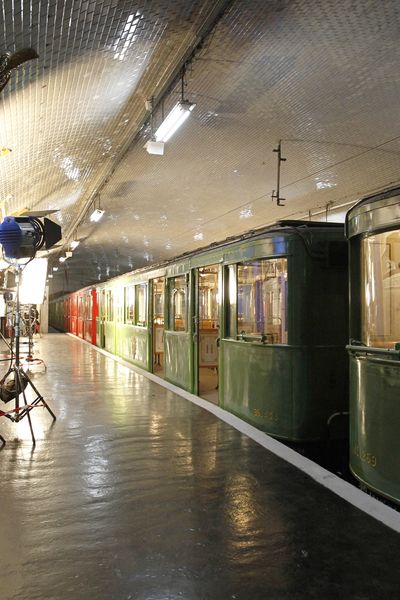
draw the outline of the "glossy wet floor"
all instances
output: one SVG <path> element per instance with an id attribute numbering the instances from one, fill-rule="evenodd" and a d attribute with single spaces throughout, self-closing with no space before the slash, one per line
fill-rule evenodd
<path id="1" fill-rule="evenodd" d="M 38 444 L 32 451 L 26 421 L 16 425 L 0 419 L 0 432 L 9 441 L 0 455 L 0 528 L 1 600 L 175 600 L 355 599 L 359 600 L 397 598 L 400 590 L 400 536 L 363 514 L 216 417 L 124 367 L 71 337 L 52 333 L 41 342 L 41 352 L 47 363 L 47 374 L 35 376 L 35 383 L 59 417 L 52 428 L 50 416 L 42 409 L 34 409 L 32 417 Z"/>

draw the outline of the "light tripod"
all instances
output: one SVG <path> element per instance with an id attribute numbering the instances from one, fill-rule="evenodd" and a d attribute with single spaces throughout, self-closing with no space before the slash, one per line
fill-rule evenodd
<path id="1" fill-rule="evenodd" d="M 44 370 L 46 371 L 47 367 L 42 359 L 35 359 L 33 356 L 34 341 L 33 339 L 34 331 L 38 322 L 35 312 L 38 314 L 36 309 L 32 304 L 28 304 L 28 308 L 25 312 L 23 318 L 24 331 L 22 327 L 20 329 L 20 335 L 24 335 L 28 337 L 28 342 L 21 342 L 28 344 L 28 350 L 27 355 L 24 359 L 24 365 L 25 363 L 28 370 L 36 365 L 40 364 L 44 366 Z"/>
<path id="2" fill-rule="evenodd" d="M 0 411 L 0 417 L 3 416 L 17 423 L 27 416 L 33 444 L 34 446 L 36 443 L 30 413 L 32 409 L 41 406 L 47 409 L 55 422 L 56 416 L 33 383 L 31 379 L 21 366 L 20 357 L 20 326 L 21 322 L 20 305 L 20 280 L 23 266 L 18 263 L 14 263 L 15 271 L 16 293 L 15 326 L 14 324 L 15 354 L 13 354 L 12 347 L 7 344 L 11 351 L 11 359 L 10 366 L 7 372 L 0 381 L 1 391 L 5 383 L 11 376 L 14 380 L 13 390 L 11 390 L 12 396 L 8 400 L 14 399 L 14 409 L 7 411 Z M 31 387 L 35 395 L 34 399 L 28 403 L 25 390 L 29 386 Z M 0 441 L 3 445 L 6 443 L 4 438 L 0 434 Z M 0 398 L 3 393 L 0 391 Z"/>

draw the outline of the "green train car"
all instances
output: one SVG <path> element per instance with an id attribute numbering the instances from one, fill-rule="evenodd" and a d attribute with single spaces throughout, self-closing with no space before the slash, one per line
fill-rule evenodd
<path id="1" fill-rule="evenodd" d="M 271 227 L 250 232 L 184 255 L 161 265 L 129 273 L 96 286 L 96 330 L 93 338 L 98 346 L 143 368 L 186 390 L 221 406 L 275 437 L 292 442 L 324 441 L 341 428 L 336 426 L 348 409 L 348 362 L 345 347 L 348 337 L 347 247 L 343 225 L 301 221 L 282 221 Z M 52 304 L 63 304 L 64 310 L 52 305 L 53 325 L 64 331 L 79 331 L 79 316 L 72 313 L 85 305 L 71 295 Z M 74 294 L 85 295 L 85 289 Z"/>
<path id="2" fill-rule="evenodd" d="M 350 343 L 348 347 L 350 358 L 350 469 L 363 486 L 395 502 L 400 504 L 400 188 L 396 187 L 363 199 L 348 212 L 346 219 L 346 233 L 350 243 Z"/>

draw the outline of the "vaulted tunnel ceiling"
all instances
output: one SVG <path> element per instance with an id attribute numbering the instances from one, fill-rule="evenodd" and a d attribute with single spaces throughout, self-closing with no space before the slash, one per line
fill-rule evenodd
<path id="1" fill-rule="evenodd" d="M 150 1 L 4 1 L 0 18 L 5 52 L 32 46 L 40 56 L 15 70 L 0 96 L 0 146 L 12 151 L 0 157 L 0 205 L 3 216 L 24 210 L 60 209 L 53 217 L 63 226 L 63 247 L 51 251 L 50 260 L 54 266 L 74 236 L 82 242 L 51 280 L 51 292 L 68 291 L 193 249 L 226 237 L 285 218 L 337 219 L 361 196 L 399 182 L 400 121 L 399 117 L 400 77 L 400 5 L 398 0 L 354 0 Z M 143 147 L 151 134 L 145 101 L 154 97 L 154 128 L 180 97 L 180 70 L 186 61 L 185 94 L 196 106 L 187 122 L 166 145 L 164 156 L 149 155 Z M 286 162 L 282 163 L 281 194 L 286 200 L 283 207 L 271 201 L 271 191 L 276 188 L 276 146 L 280 139 Z M 106 212 L 99 224 L 89 222 L 90 208 L 99 204 Z"/>

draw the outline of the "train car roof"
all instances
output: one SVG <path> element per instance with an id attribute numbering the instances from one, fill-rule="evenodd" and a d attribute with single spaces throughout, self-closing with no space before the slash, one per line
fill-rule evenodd
<path id="1" fill-rule="evenodd" d="M 373 193 L 363 197 L 355 204 L 350 208 L 346 215 L 346 219 L 350 217 L 352 213 L 360 209 L 361 206 L 366 204 L 380 201 L 389 198 L 400 195 L 400 185 L 395 185 L 397 186 L 392 186 L 381 191 Z"/>
<path id="2" fill-rule="evenodd" d="M 324 230 L 344 232 L 344 223 L 300 220 L 286 220 L 284 219 L 265 227 L 249 230 L 241 234 L 230 236 L 224 239 L 182 254 L 178 255 L 167 260 L 142 267 L 102 281 L 95 282 L 83 288 L 55 296 L 51 299 L 53 300 L 90 289 L 94 287 L 105 285 L 110 281 L 116 280 L 132 273 L 136 274 L 145 273 L 162 269 L 172 264 L 189 258 L 198 255 L 204 254 L 210 251 L 243 241 L 261 238 L 267 235 L 280 234 L 291 234 L 303 236 L 312 231 Z"/>
<path id="3" fill-rule="evenodd" d="M 400 186 L 396 185 L 362 198 L 349 210 L 346 216 L 345 233 L 348 239 L 360 234 L 366 234 L 399 227 L 400 213 Z"/>

